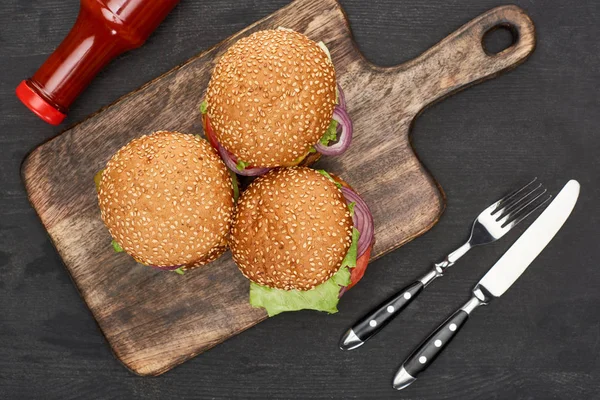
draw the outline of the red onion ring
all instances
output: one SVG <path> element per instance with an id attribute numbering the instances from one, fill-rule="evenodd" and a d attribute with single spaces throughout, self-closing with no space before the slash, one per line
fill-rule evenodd
<path id="1" fill-rule="evenodd" d="M 218 150 L 218 142 L 214 134 L 214 132 L 210 123 L 210 121 L 207 115 L 203 115 L 203 119 L 204 125 L 205 135 L 212 147 L 216 150 Z"/>
<path id="2" fill-rule="evenodd" d="M 338 295 L 338 299 L 339 297 L 340 299 L 347 290 L 348 286 L 340 286 L 340 291 Z"/>
<path id="3" fill-rule="evenodd" d="M 341 131 L 337 143 L 327 146 L 325 146 L 319 142 L 316 143 L 314 147 L 320 153 L 327 156 L 336 156 L 341 154 L 347 150 L 350 145 L 352 140 L 353 128 L 352 122 L 345 109 L 338 105 L 336 105 L 333 112 L 333 119 L 337 121 L 340 128 L 341 126 Z"/>
<path id="4" fill-rule="evenodd" d="M 355 206 L 354 220 L 355 218 L 358 225 L 362 226 L 362 231 L 359 231 L 361 235 L 359 236 L 359 240 L 357 246 L 357 257 L 362 256 L 371 243 L 372 239 L 374 235 L 374 231 L 372 221 L 369 210 L 364 208 L 360 206 Z"/>
<path id="5" fill-rule="evenodd" d="M 271 168 L 252 167 L 248 167 L 241 171 L 237 167 L 237 161 L 236 157 L 219 143 L 210 124 L 210 121 L 207 115 L 203 115 L 205 134 L 211 145 L 216 149 L 228 168 L 237 174 L 245 176 L 257 176 L 262 175 L 270 170 Z"/>
<path id="6" fill-rule="evenodd" d="M 243 170 L 239 170 L 237 167 L 237 163 L 234 155 L 224 148 L 221 144 L 217 142 L 218 146 L 218 152 L 228 168 L 237 174 L 245 176 L 257 176 L 262 175 L 271 170 L 271 168 L 251 167 L 246 168 Z"/>
<path id="7" fill-rule="evenodd" d="M 217 149 L 219 153 L 219 154 L 228 168 L 235 172 L 240 172 L 237 168 L 237 163 L 234 156 L 228 151 L 219 143 L 217 143 Z"/>
<path id="8" fill-rule="evenodd" d="M 271 170 L 273 168 L 252 167 L 248 167 L 243 170 L 244 171 L 240 171 L 236 168 L 234 172 L 240 175 L 247 176 L 258 176 L 263 175 Z"/>
<path id="9" fill-rule="evenodd" d="M 374 223 L 372 215 L 367 205 L 361 197 L 352 190 L 343 186 L 341 189 L 347 203 L 355 202 L 353 220 L 355 227 L 359 230 L 360 234 L 357 246 L 357 259 L 368 249 L 372 242 L 374 237 Z"/>
<path id="10" fill-rule="evenodd" d="M 345 96 L 343 91 L 339 83 L 337 83 L 338 99 L 338 105 L 345 110 L 347 108 L 346 103 Z"/>

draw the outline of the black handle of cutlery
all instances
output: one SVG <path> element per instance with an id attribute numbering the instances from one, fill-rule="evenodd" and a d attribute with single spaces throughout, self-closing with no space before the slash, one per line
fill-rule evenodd
<path id="1" fill-rule="evenodd" d="M 393 383 L 393 387 L 398 390 L 402 389 L 409 385 L 416 380 L 417 376 L 431 365 L 437 357 L 448 345 L 468 319 L 469 315 L 465 310 L 459 309 L 436 329 L 405 361 L 400 369 L 395 375 Z"/>
<path id="2" fill-rule="evenodd" d="M 417 350 L 412 353 L 404 363 L 405 368 L 409 373 L 415 377 L 433 363 L 436 358 L 446 347 L 464 325 L 470 315 L 462 309 L 457 311 L 441 325 L 421 344 Z"/>
<path id="3" fill-rule="evenodd" d="M 425 285 L 419 280 L 406 287 L 382 303 L 377 307 L 363 317 L 348 330 L 342 337 L 340 341 L 340 348 L 343 350 L 351 350 L 360 346 L 380 331 L 410 303 L 420 294 Z"/>
<path id="4" fill-rule="evenodd" d="M 488 304 L 493 298 L 486 289 L 479 285 L 474 288 L 472 298 L 446 320 L 431 334 L 418 347 L 405 361 L 394 377 L 393 386 L 395 389 L 400 390 L 406 387 L 416 380 L 418 375 L 430 366 L 439 355 L 449 344 L 466 322 L 469 316 L 476 308 Z"/>

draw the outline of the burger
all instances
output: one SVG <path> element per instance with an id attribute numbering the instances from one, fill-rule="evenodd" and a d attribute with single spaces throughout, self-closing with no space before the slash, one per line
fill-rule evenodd
<path id="1" fill-rule="evenodd" d="M 252 176 L 262 175 L 272 168 L 308 165 L 317 160 L 322 155 L 339 155 L 349 147 L 352 136 L 352 123 L 346 111 L 346 106 L 342 90 L 336 82 L 335 70 L 327 48 L 322 42 L 316 43 L 303 34 L 287 29 L 259 31 L 238 41 L 226 51 L 214 68 L 206 93 L 205 100 L 200 106 L 205 135 L 230 169 L 241 175 Z"/>
<path id="2" fill-rule="evenodd" d="M 249 298 L 252 306 L 264 308 L 270 317 L 282 312 L 309 309 L 335 313 L 340 296 L 363 277 L 374 241 L 373 219 L 367 205 L 361 197 L 339 178 L 325 172 L 303 167 L 292 167 L 272 170 L 253 181 L 240 197 L 231 230 L 230 247 L 234 259 L 243 275 L 251 281 Z"/>
<path id="3" fill-rule="evenodd" d="M 181 274 L 185 271 L 208 263 L 216 259 L 225 252 L 234 210 L 235 194 L 232 176 L 216 152 L 206 140 L 196 136 L 174 132 L 159 131 L 133 140 L 118 151 L 95 177 L 99 205 L 102 219 L 111 234 L 115 251 L 125 251 L 139 263 L 158 269 L 174 271 Z"/>

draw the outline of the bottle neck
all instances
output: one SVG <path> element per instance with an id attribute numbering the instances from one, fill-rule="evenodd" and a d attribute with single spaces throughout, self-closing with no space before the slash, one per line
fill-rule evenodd
<path id="1" fill-rule="evenodd" d="M 180 0 L 81 0 L 80 12 L 73 27 L 65 39 L 27 83 L 31 88 L 56 109 L 65 114 L 70 106 L 102 68 L 118 55 L 142 45 L 151 33 Z"/>

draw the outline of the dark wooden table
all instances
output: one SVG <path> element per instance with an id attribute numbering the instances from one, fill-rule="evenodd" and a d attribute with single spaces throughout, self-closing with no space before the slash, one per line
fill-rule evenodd
<path id="1" fill-rule="evenodd" d="M 505 399 L 600 399 L 600 213 L 596 202 L 600 195 L 600 43 L 600 2 L 590 0 L 573 2 L 529 0 L 515 2 L 526 9 L 538 27 L 538 48 L 530 59 L 513 72 L 456 95 L 426 111 L 414 125 L 413 140 L 419 155 L 446 191 L 449 205 L 439 224 L 428 233 L 371 265 L 362 283 L 344 297 L 339 314 L 330 316 L 309 312 L 284 314 L 265 322 L 158 378 L 140 378 L 127 371 L 114 357 L 76 291 L 28 201 L 20 177 L 20 162 L 33 147 L 63 130 L 38 121 L 12 94 L 20 80 L 32 74 L 70 29 L 79 8 L 76 0 L 4 0 L 0 6 L 0 289 L 0 399 L 33 399 L 302 398 Z M 432 285 L 420 299 L 376 339 L 358 351 L 344 354 L 335 347 L 340 334 L 359 316 L 464 241 L 470 221 L 487 203 L 535 175 L 555 193 L 570 177 L 582 183 L 581 199 L 566 226 L 513 288 L 502 299 L 476 315 L 438 362 L 415 384 L 399 394 L 390 388 L 391 377 L 402 360 L 425 335 L 467 298 L 472 286 L 519 234 L 513 233 L 496 245 L 474 250 L 442 280 Z M 66 124 L 75 122 L 287 3 L 283 0 L 184 0 L 144 47 L 122 57 L 102 72 L 72 109 Z M 448 1 L 342 0 L 359 46 L 367 58 L 381 65 L 397 64 L 414 57 L 478 14 L 503 3 L 492 0 Z"/>

